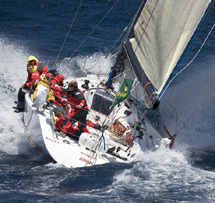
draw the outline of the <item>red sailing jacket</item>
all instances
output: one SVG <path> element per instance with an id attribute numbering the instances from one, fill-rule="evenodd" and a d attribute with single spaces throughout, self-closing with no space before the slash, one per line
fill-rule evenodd
<path id="1" fill-rule="evenodd" d="M 45 74 L 48 72 L 48 68 L 45 66 L 43 66 L 43 68 L 41 72 L 40 73 L 39 71 L 40 75 Z"/>
<path id="2" fill-rule="evenodd" d="M 75 112 L 79 112 L 82 108 L 87 109 L 88 109 L 88 107 L 85 100 L 83 92 L 77 88 L 71 92 L 70 93 L 67 89 L 65 90 L 61 88 L 57 87 L 55 87 L 51 86 L 50 89 L 53 89 L 55 91 L 59 91 L 60 93 L 60 94 L 58 93 L 54 94 L 58 96 L 58 99 L 55 100 L 57 100 L 59 99 L 62 104 L 66 105 L 67 102 Z M 79 109 L 75 106 L 80 105 L 83 107 Z M 64 100 L 62 96 L 65 96 L 65 98 Z"/>
<path id="3" fill-rule="evenodd" d="M 63 80 L 65 80 L 65 79 L 64 75 L 60 74 L 56 75 L 58 76 L 55 76 L 51 82 L 51 86 L 55 86 L 55 84 L 58 84 L 59 86 L 63 86 Z"/>
<path id="4" fill-rule="evenodd" d="M 26 82 L 23 86 L 27 88 L 28 87 L 32 87 L 33 89 L 36 88 L 37 85 L 40 79 L 40 75 L 38 71 L 37 70 L 33 73 L 28 73 L 27 81 Z"/>

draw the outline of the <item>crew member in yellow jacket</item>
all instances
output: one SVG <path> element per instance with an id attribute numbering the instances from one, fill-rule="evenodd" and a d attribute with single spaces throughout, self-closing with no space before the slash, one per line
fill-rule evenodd
<path id="1" fill-rule="evenodd" d="M 36 88 L 33 94 L 33 100 L 35 100 L 39 84 L 40 85 L 42 85 L 46 87 L 50 85 L 51 80 L 53 79 L 53 75 L 51 73 L 47 73 L 46 75 L 44 74 L 40 76 L 40 80 L 41 79 Z M 55 101 L 54 91 L 49 89 L 49 94 L 48 101 Z"/>

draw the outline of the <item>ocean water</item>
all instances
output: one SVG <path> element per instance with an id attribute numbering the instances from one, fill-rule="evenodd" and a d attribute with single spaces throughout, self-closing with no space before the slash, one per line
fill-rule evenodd
<path id="1" fill-rule="evenodd" d="M 212 31 L 201 51 L 187 69 L 182 72 L 170 86 L 162 98 L 160 108 L 156 111 L 155 116 L 149 115 L 159 131 L 163 134 L 162 125 L 166 126 L 171 134 L 177 133 L 177 135 L 173 149 L 161 149 L 155 152 L 147 153 L 136 162 L 129 164 L 107 164 L 99 166 L 84 168 L 68 169 L 58 164 L 48 163 L 37 157 L 26 157 L 20 154 L 20 146 L 23 152 L 27 151 L 26 147 L 22 142 L 24 134 L 21 114 L 14 114 L 12 107 L 17 97 L 18 89 L 26 79 L 26 62 L 30 54 L 34 55 L 51 69 L 56 68 L 68 78 L 80 75 L 83 68 L 88 69 L 84 74 L 94 73 L 99 70 L 106 71 L 111 63 L 111 58 L 122 40 L 116 41 L 127 26 L 140 5 L 141 0 L 88 0 L 84 1 L 52 0 L 36 1 L 28 0 L 9 0 L 0 2 L 0 111 L 0 202 L 202 202 L 215 202 L 215 108 L 214 104 L 215 98 L 215 30 Z M 215 22 L 215 10 L 214 1 L 212 1 L 212 7 L 200 29 L 195 43 L 191 52 L 184 63 L 186 65 L 198 51 Z M 105 56 L 110 50 L 110 54 L 106 59 Z"/>

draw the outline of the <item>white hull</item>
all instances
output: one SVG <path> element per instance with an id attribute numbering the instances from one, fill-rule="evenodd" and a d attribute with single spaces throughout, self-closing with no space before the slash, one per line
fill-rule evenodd
<path id="1" fill-rule="evenodd" d="M 56 132 L 54 129 L 54 125 L 52 117 L 53 112 L 47 109 L 42 112 L 38 111 L 28 93 L 25 96 L 25 102 L 24 121 L 26 136 L 32 146 L 50 160 L 58 163 L 63 165 L 67 167 L 80 167 L 91 166 L 99 164 L 103 164 L 113 162 L 129 162 L 133 161 L 141 154 L 145 151 L 152 149 L 155 149 L 155 145 L 159 145 L 159 143 L 162 138 L 157 132 L 156 139 L 152 139 L 148 136 L 143 136 L 143 139 L 136 139 L 131 147 L 123 145 L 117 142 L 116 139 L 112 139 L 112 135 L 108 141 L 105 137 L 107 143 L 106 144 L 109 150 L 99 149 L 95 150 L 84 144 L 80 144 L 77 140 L 71 138 L 62 133 Z M 90 129 L 91 135 L 87 134 L 87 139 L 90 139 L 89 136 L 94 135 L 101 137 L 101 132 L 91 130 Z M 97 146 L 102 144 L 103 138 L 100 138 L 100 144 L 97 140 Z M 89 114 L 89 119 L 93 119 Z M 116 149 L 111 151 L 114 147 Z M 116 151 L 118 147 L 120 150 Z"/>

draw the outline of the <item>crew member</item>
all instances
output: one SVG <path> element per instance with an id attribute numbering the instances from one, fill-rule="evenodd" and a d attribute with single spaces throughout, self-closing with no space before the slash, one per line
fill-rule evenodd
<path id="1" fill-rule="evenodd" d="M 59 74 L 55 76 L 51 82 L 51 86 L 58 86 L 63 87 L 64 86 L 64 82 L 65 78 L 63 74 Z"/>
<path id="2" fill-rule="evenodd" d="M 43 63 L 39 62 L 37 58 L 31 55 L 32 56 L 29 56 L 27 63 L 28 65 L 32 65 L 33 67 L 33 71 L 35 70 L 39 70 L 38 71 L 40 75 L 45 74 L 48 72 L 48 69 Z"/>
<path id="3" fill-rule="evenodd" d="M 74 125 L 73 125 L 76 121 L 80 121 L 81 125 L 78 130 L 77 135 L 79 135 L 83 132 L 87 132 L 89 133 L 88 129 L 86 127 L 86 117 L 88 113 L 88 107 L 82 91 L 78 89 L 78 83 L 75 81 L 71 81 L 69 84 L 68 88 L 65 90 L 61 89 L 63 88 L 53 87 L 54 86 L 50 87 L 52 89 L 58 91 L 63 95 L 66 96 L 66 100 L 65 100 L 62 98 L 60 98 L 61 102 L 65 103 L 64 104 L 64 105 L 69 104 L 71 108 L 71 112 L 66 116 L 65 121 L 62 127 L 63 127 L 63 132 L 67 133 L 68 132 L 72 130 L 69 130 L 74 128 Z"/>
<path id="4" fill-rule="evenodd" d="M 25 82 L 19 90 L 18 95 L 18 99 L 17 106 L 12 108 L 16 109 L 13 111 L 17 113 L 18 113 L 24 110 L 24 108 L 25 94 L 32 90 L 34 90 L 39 82 L 40 79 L 40 75 L 38 71 L 34 69 L 33 71 L 33 65 L 27 65 L 27 69 L 28 75 L 26 83 Z"/>
<path id="5" fill-rule="evenodd" d="M 47 75 L 44 74 L 40 76 L 41 81 L 39 82 L 33 94 L 33 100 L 35 100 L 37 92 L 38 86 L 41 85 L 45 86 L 49 86 L 51 81 L 53 77 L 54 76 L 50 73 L 45 74 Z M 54 91 L 53 90 L 49 90 L 49 94 L 48 101 L 52 101 L 51 102 L 55 101 Z"/>

